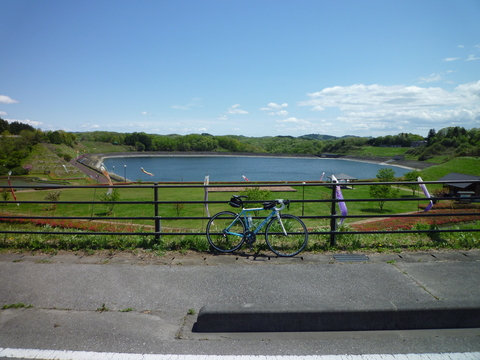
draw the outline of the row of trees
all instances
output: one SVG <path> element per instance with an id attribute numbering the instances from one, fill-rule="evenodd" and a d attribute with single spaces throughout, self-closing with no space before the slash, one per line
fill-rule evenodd
<path id="1" fill-rule="evenodd" d="M 417 156 L 420 161 L 424 161 L 436 156 L 443 155 L 447 155 L 452 158 L 462 156 L 480 156 L 480 128 L 475 128 L 468 130 L 462 127 L 450 127 L 442 129 L 437 132 L 433 129 L 430 130 L 426 139 L 427 143 L 426 145 L 409 151 L 409 154 Z"/>
<path id="2" fill-rule="evenodd" d="M 220 151 L 237 152 L 270 153 L 311 154 L 320 154 L 323 150 L 327 143 L 334 140 L 317 140 L 311 137 L 293 137 L 289 136 L 259 137 L 258 138 L 232 135 L 222 136 L 215 136 L 205 133 L 201 134 L 179 135 L 160 135 L 141 133 L 136 132 L 128 134 L 97 132 L 77 134 L 82 140 L 109 142 L 113 144 L 130 145 L 137 151 Z"/>

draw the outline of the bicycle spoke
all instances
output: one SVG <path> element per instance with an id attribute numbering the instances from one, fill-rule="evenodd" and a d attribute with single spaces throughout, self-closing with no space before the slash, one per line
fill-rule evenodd
<path id="1" fill-rule="evenodd" d="M 267 226 L 265 236 L 266 234 L 266 241 L 270 249 L 276 254 L 280 256 L 294 256 L 303 250 L 307 244 L 308 236 L 307 230 L 303 222 L 298 218 L 292 215 L 282 214 L 281 219 L 286 232 L 286 235 L 278 219 L 276 218 L 272 219 Z"/>
<path id="2" fill-rule="evenodd" d="M 244 240 L 245 226 L 243 222 L 240 218 L 236 219 L 237 215 L 232 212 L 220 212 L 212 217 L 207 224 L 206 232 L 208 241 L 213 248 L 221 252 L 230 252 L 239 248 L 242 244 Z"/>

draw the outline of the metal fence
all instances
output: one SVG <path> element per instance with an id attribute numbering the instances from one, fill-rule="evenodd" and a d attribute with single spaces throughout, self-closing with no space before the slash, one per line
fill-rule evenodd
<path id="1" fill-rule="evenodd" d="M 418 218 L 462 216 L 466 217 L 471 216 L 480 217 L 480 206 L 468 209 L 460 213 L 456 212 L 433 213 L 420 211 L 407 214 L 346 214 L 339 211 L 339 203 L 344 203 L 347 208 L 350 203 L 357 202 L 386 202 L 395 201 L 436 202 L 447 198 L 425 197 L 369 198 L 356 199 L 338 198 L 337 186 L 379 186 L 383 185 L 396 186 L 418 186 L 419 182 L 358 182 L 337 184 L 316 182 L 308 183 L 295 182 L 273 183 L 254 183 L 247 182 L 239 184 L 212 183 L 208 185 L 187 183 L 169 184 L 143 184 L 99 185 L 78 186 L 72 185 L 0 185 L 0 192 L 8 194 L 0 197 L 0 222 L 33 222 L 43 220 L 112 221 L 116 224 L 129 223 L 127 224 L 150 223 L 151 231 L 142 230 L 122 231 L 93 231 L 85 230 L 80 233 L 87 235 L 139 235 L 152 236 L 158 239 L 165 235 L 174 236 L 197 235 L 205 235 L 205 228 L 198 226 L 196 231 L 178 228 L 174 230 L 162 228 L 162 221 L 190 220 L 205 221 L 209 219 L 208 215 L 202 216 L 162 216 L 160 209 L 161 205 L 184 206 L 191 203 L 203 206 L 211 204 L 226 204 L 229 198 L 221 201 L 201 200 L 162 200 L 159 195 L 161 189 L 192 188 L 210 189 L 214 187 L 233 188 L 243 187 L 272 188 L 276 187 L 293 186 L 304 190 L 309 187 L 327 187 L 332 197 L 321 199 L 301 199 L 291 200 L 291 204 L 298 203 L 302 204 L 302 215 L 297 216 L 302 219 L 315 220 L 326 220 L 330 224 L 321 231 L 309 228 L 309 234 L 329 235 L 331 245 L 335 245 L 338 235 L 346 234 L 425 233 L 458 232 L 479 232 L 480 228 L 468 229 L 439 228 L 416 230 L 383 230 L 357 231 L 339 226 L 340 219 L 344 219 L 348 224 L 348 219 L 405 218 Z M 16 195 L 22 194 L 21 190 L 48 191 L 83 188 L 105 191 L 109 188 L 114 189 L 151 189 L 151 200 L 135 201 L 104 201 L 100 203 L 98 199 L 75 201 L 26 200 L 27 196 L 23 195 L 16 199 Z M 91 216 L 57 216 L 53 214 L 49 216 L 43 216 L 36 213 L 25 214 L 20 211 L 8 211 L 13 206 L 21 206 L 22 204 L 59 205 L 90 205 L 107 204 L 132 206 L 145 205 L 150 208 L 151 216 L 94 216 L 92 211 Z M 4 230 L 0 229 L 0 233 L 7 234 L 78 234 L 78 230 L 73 231 L 65 228 L 61 230 Z M 326 203 L 330 210 L 328 214 L 305 214 L 303 208 L 306 203 Z M 480 204 L 480 196 L 475 196 L 466 197 L 449 197 L 448 199 L 458 203 L 467 202 Z M 450 185 L 464 184 L 466 180 L 448 181 Z M 426 181 L 421 184 L 443 184 L 436 181 Z M 479 188 L 480 181 L 468 181 Z M 246 200 L 246 204 L 257 202 Z M 270 197 L 275 199 L 275 193 Z"/>

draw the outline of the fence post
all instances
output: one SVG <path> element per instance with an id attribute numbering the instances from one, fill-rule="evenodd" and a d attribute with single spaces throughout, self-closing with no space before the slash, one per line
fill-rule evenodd
<path id="1" fill-rule="evenodd" d="M 336 192 L 335 185 L 332 181 L 332 199 L 331 208 L 330 229 L 330 246 L 335 246 L 336 244 L 336 235 L 337 227 L 336 214 L 337 216 L 336 209 Z"/>
<path id="2" fill-rule="evenodd" d="M 159 233 L 161 229 L 160 224 L 159 212 L 158 205 L 158 183 L 154 183 L 154 213 L 155 221 L 154 219 L 155 225 L 155 238 L 157 241 L 160 237 Z"/>

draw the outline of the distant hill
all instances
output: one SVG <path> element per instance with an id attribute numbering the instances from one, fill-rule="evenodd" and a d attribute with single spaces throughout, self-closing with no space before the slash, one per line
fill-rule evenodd
<path id="1" fill-rule="evenodd" d="M 360 138 L 360 136 L 352 135 L 346 135 L 339 137 L 330 135 L 322 134 L 308 134 L 300 136 L 297 137 L 301 139 L 314 140 L 335 140 L 349 138 Z M 371 138 L 369 137 L 361 137 L 364 138 Z"/>
<path id="2" fill-rule="evenodd" d="M 297 138 L 312 140 L 335 140 L 340 138 L 338 137 L 329 135 L 319 134 L 307 134 L 305 135 L 300 136 Z"/>

